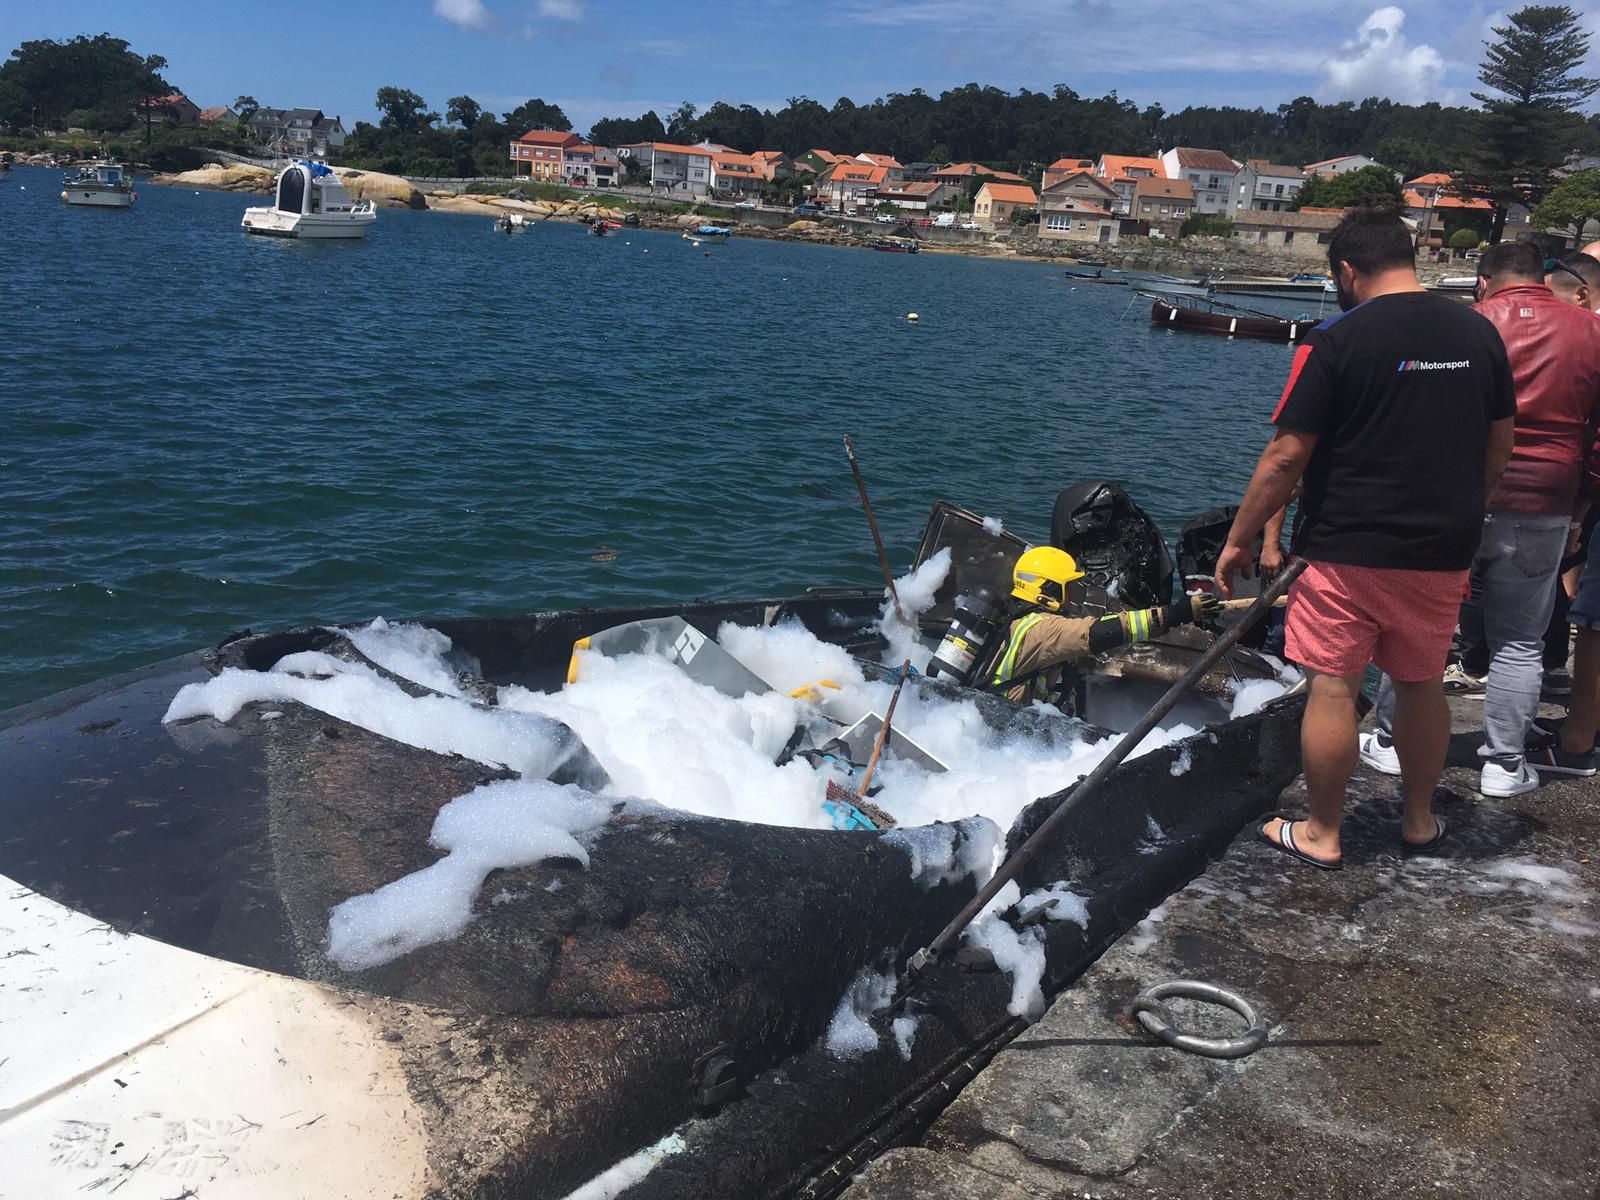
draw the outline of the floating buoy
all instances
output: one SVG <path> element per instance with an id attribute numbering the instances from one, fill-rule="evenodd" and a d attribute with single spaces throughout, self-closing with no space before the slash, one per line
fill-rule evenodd
<path id="1" fill-rule="evenodd" d="M 906 319 L 911 322 L 915 322 L 919 320 L 919 314 L 913 311 L 913 312 L 908 313 Z"/>

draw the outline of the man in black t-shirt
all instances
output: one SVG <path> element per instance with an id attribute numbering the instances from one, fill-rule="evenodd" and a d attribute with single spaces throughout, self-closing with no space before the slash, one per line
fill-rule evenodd
<path id="1" fill-rule="evenodd" d="M 1511 452 L 1515 394 L 1504 346 L 1492 323 L 1453 300 L 1428 295 L 1416 280 L 1410 236 L 1396 214 L 1368 208 L 1350 212 L 1332 234 L 1328 255 L 1344 311 L 1312 331 L 1298 349 L 1274 421 L 1278 430 L 1259 461 L 1216 570 L 1219 591 L 1231 596 L 1233 574 L 1247 567 L 1254 537 L 1303 482 L 1295 551 L 1311 565 L 1290 590 L 1286 627 L 1287 654 L 1309 671 L 1310 690 L 1302 728 L 1302 753 L 1311 813 L 1306 822 L 1269 819 L 1258 831 L 1267 843 L 1321 868 L 1340 867 L 1339 826 L 1346 784 L 1357 760 L 1357 704 L 1365 668 L 1374 661 L 1394 680 L 1397 691 L 1396 742 L 1405 790 L 1402 851 L 1430 853 L 1444 840 L 1444 825 L 1431 814 L 1431 799 L 1443 766 L 1450 721 L 1440 681 L 1485 513 L 1485 498 L 1495 488 Z"/>

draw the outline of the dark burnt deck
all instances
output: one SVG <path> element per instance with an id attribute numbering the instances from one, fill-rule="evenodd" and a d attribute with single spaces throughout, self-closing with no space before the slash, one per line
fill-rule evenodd
<path id="1" fill-rule="evenodd" d="M 1447 857 L 1402 860 L 1398 852 L 1398 781 L 1361 767 L 1351 787 L 1343 873 L 1319 872 L 1284 859 L 1243 832 L 1226 855 L 1122 938 L 1055 1002 L 1041 1022 L 1004 1050 L 935 1123 L 919 1146 L 890 1150 L 859 1175 L 848 1200 L 1095 1197 L 1584 1197 L 1600 1195 L 1600 858 L 1600 780 L 1559 780 L 1511 801 L 1478 798 L 1473 760 L 1483 705 L 1453 700 L 1455 731 L 1440 812 L 1452 827 Z M 1268 1047 L 1234 1064 L 1206 1060 L 1151 1043 L 1125 1016 L 1143 985 L 1195 977 L 1233 988 L 1263 1010 L 1273 1030 Z M 1304 812 L 1302 782 L 1284 792 L 1284 807 Z M 1564 872 L 1539 882 L 1527 867 Z"/>

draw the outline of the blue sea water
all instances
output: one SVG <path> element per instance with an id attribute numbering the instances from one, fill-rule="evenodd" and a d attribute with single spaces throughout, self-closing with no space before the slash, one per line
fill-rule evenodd
<path id="1" fill-rule="evenodd" d="M 1290 360 L 1289 348 L 1154 330 L 1128 289 L 1082 284 L 1052 266 L 742 240 L 696 248 L 675 235 L 636 230 L 597 240 L 575 225 L 546 223 L 521 236 L 494 235 L 489 217 L 385 210 L 365 241 L 321 245 L 246 237 L 238 222 L 255 197 L 141 185 L 133 211 L 72 210 L 59 201 L 59 172 L 19 167 L 0 182 L 0 653 L 0 708 L 213 642 L 234 630 L 364 618 L 513 612 L 578 605 L 795 592 L 809 584 L 873 583 L 878 567 L 840 440 L 853 435 L 895 566 L 906 567 L 931 504 L 942 498 L 1003 520 L 1008 529 L 1042 541 L 1058 489 L 1094 477 L 1121 481 L 1174 538 L 1183 519 L 1242 493 Z"/>

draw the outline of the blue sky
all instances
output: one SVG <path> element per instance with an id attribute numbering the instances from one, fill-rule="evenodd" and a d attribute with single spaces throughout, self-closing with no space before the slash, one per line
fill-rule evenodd
<path id="1" fill-rule="evenodd" d="M 1506 10 L 1473 0 L 1410 0 L 1399 7 L 1306 0 L 1231 0 L 1226 5 L 1133 0 L 738 0 L 714 5 L 701 0 L 278 0 L 267 6 L 174 0 L 6 0 L 0 7 L 0 52 L 28 39 L 110 32 L 169 60 L 168 76 L 203 107 L 249 93 L 266 105 L 318 107 L 353 121 L 374 118 L 373 95 L 383 84 L 410 87 L 441 112 L 448 97 L 465 93 L 499 113 L 534 95 L 560 104 L 581 131 L 597 117 L 667 111 L 686 98 L 703 108 L 716 99 L 776 108 L 789 96 L 806 95 L 830 105 L 842 94 L 861 104 L 886 93 L 920 87 L 932 93 L 970 81 L 1043 90 L 1061 82 L 1088 96 L 1114 90 L 1142 105 L 1235 104 L 1272 106 L 1306 93 L 1327 100 L 1382 95 L 1404 101 L 1468 102 L 1482 40 Z M 1600 74 L 1600 36 L 1596 36 L 1589 74 Z M 1600 10 L 1585 17 L 1600 33 Z"/>

